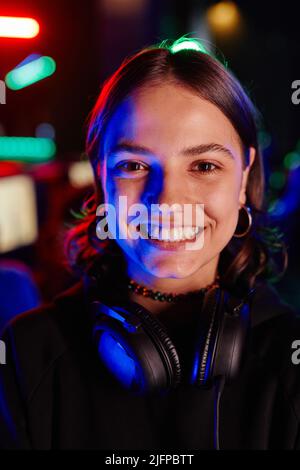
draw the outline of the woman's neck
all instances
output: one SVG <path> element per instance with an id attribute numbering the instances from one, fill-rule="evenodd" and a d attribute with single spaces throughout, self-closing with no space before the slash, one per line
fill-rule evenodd
<path id="1" fill-rule="evenodd" d="M 154 291 L 159 291 L 163 293 L 181 294 L 185 294 L 189 292 L 199 290 L 210 285 L 216 280 L 218 272 L 218 256 L 204 266 L 202 266 L 193 274 L 182 278 L 178 277 L 160 277 L 145 271 L 139 266 L 127 259 L 127 274 L 128 278 L 145 287 Z"/>

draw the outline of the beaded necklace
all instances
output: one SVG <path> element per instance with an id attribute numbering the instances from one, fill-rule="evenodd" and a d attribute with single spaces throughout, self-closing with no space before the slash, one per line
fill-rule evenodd
<path id="1" fill-rule="evenodd" d="M 143 296 L 152 298 L 154 300 L 172 302 L 176 302 L 183 299 L 188 296 L 202 296 L 206 292 L 216 287 L 219 287 L 220 278 L 218 274 L 215 281 L 204 288 L 199 289 L 194 291 L 186 292 L 188 293 L 178 294 L 166 293 L 159 291 L 155 291 L 144 286 L 131 279 L 128 284 L 128 290 Z"/>

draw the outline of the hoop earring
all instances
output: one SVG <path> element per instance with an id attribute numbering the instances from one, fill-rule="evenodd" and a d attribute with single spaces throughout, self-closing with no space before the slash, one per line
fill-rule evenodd
<path id="1" fill-rule="evenodd" d="M 249 232 L 252 225 L 252 218 L 251 211 L 250 207 L 243 204 L 241 208 L 242 209 L 244 209 L 247 215 L 248 219 L 248 226 L 244 232 L 240 233 L 238 233 L 234 232 L 233 237 L 240 238 L 244 236 Z"/>

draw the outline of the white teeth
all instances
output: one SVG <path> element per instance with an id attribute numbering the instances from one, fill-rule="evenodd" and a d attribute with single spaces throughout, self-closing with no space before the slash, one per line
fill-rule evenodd
<path id="1" fill-rule="evenodd" d="M 152 232 L 152 237 L 155 238 L 159 238 L 159 234 L 160 230 L 158 226 L 154 226 Z M 149 232 L 148 233 L 150 236 Z"/>
<path id="2" fill-rule="evenodd" d="M 188 227 L 184 229 L 184 235 L 187 239 L 191 239 L 195 236 L 195 232 L 193 228 L 192 227 Z"/>
<path id="3" fill-rule="evenodd" d="M 173 229 L 173 234 L 174 240 L 179 240 L 183 238 L 183 229 L 180 227 L 176 228 Z"/>
<path id="4" fill-rule="evenodd" d="M 146 235 L 146 234 L 153 239 L 157 239 L 165 241 L 175 241 L 188 240 L 192 239 L 199 233 L 201 228 L 199 226 L 195 227 L 191 226 L 182 228 L 183 227 L 175 227 L 170 229 L 164 228 L 166 227 L 161 228 L 156 225 L 152 225 L 141 224 L 141 232 Z M 152 227 L 152 232 L 151 230 Z"/>

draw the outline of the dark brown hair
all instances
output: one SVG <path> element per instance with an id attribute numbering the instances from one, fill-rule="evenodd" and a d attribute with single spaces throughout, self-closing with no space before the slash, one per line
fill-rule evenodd
<path id="1" fill-rule="evenodd" d="M 181 44 L 181 39 L 174 42 L 167 40 L 159 45 L 147 47 L 125 59 L 116 72 L 104 82 L 98 99 L 89 117 L 86 145 L 86 152 L 93 168 L 95 179 L 95 191 L 83 206 L 82 218 L 69 232 L 66 239 L 66 251 L 70 266 L 80 272 L 88 272 L 95 263 L 100 265 L 103 259 L 120 255 L 120 249 L 114 240 L 99 241 L 96 236 L 96 207 L 104 201 L 99 175 L 99 166 L 106 127 L 118 105 L 135 90 L 148 85 L 159 85 L 167 82 L 181 85 L 218 107 L 229 120 L 237 132 L 244 152 L 244 168 L 249 162 L 249 146 L 256 148 L 256 158 L 250 170 L 246 191 L 246 204 L 252 211 L 252 227 L 244 238 L 232 238 L 220 255 L 219 270 L 221 281 L 227 287 L 234 285 L 239 279 L 251 287 L 258 277 L 276 279 L 276 255 L 284 254 L 284 263 L 286 268 L 287 258 L 281 233 L 272 224 L 266 208 L 265 196 L 265 183 L 263 163 L 257 136 L 261 118 L 252 101 L 237 79 L 222 62 L 204 49 L 201 42 L 193 39 L 193 44 L 198 45 L 198 50 L 182 48 L 176 51 L 174 47 Z"/>

